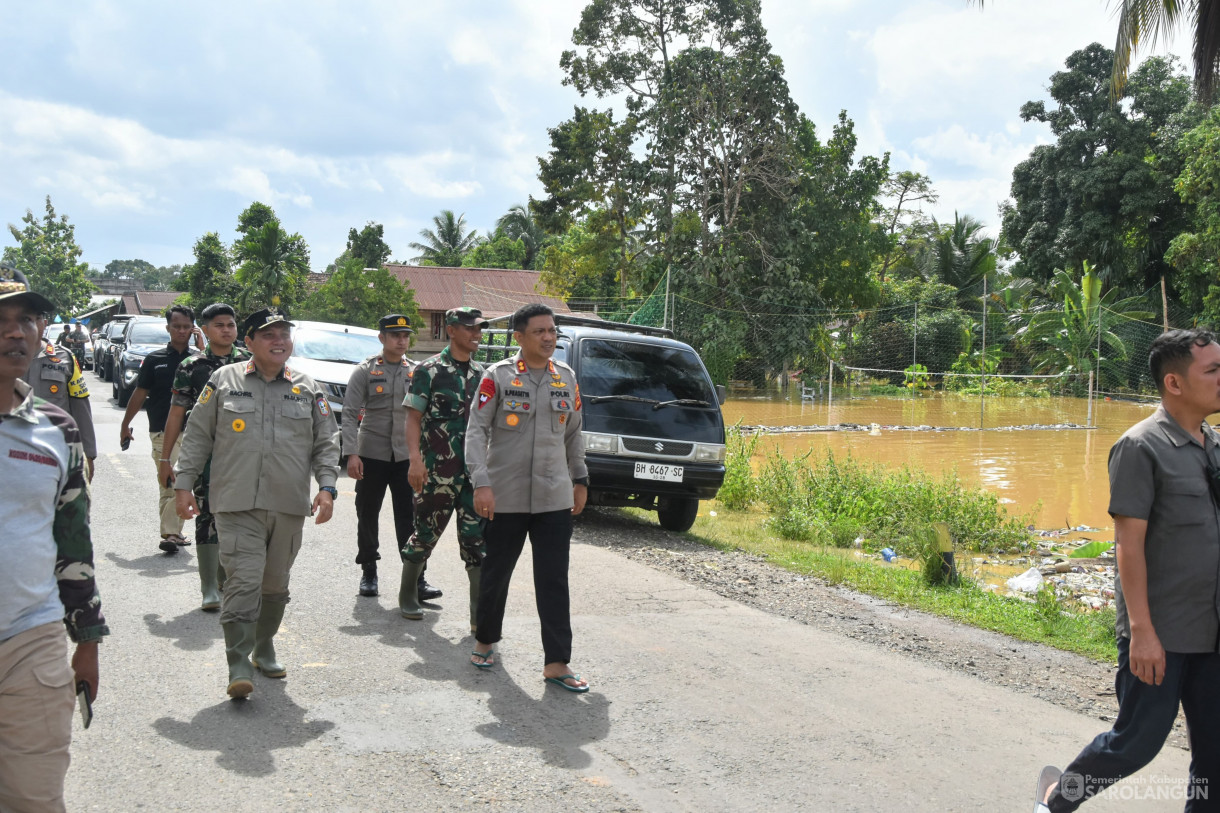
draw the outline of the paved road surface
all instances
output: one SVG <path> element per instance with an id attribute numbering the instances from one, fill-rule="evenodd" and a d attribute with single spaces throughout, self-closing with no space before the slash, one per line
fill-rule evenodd
<path id="1" fill-rule="evenodd" d="M 351 480 L 343 479 L 334 520 L 320 527 L 309 524 L 292 581 L 293 598 L 277 645 L 290 674 L 286 680 L 258 679 L 250 702 L 229 702 L 221 631 L 215 615 L 201 613 L 193 547 L 171 557 L 157 550 L 156 496 L 145 418 L 138 415 L 136 441 L 126 453 L 118 450 L 119 409 L 108 398 L 109 386 L 91 379 L 101 455 L 94 484 L 93 525 L 100 586 L 112 635 L 102 648 L 102 689 L 91 730 L 77 728 L 68 783 L 69 810 L 119 811 L 445 811 L 467 809 L 552 811 L 1025 811 L 1040 766 L 1065 761 L 1106 724 L 1004 689 L 748 608 L 588 544 L 573 545 L 572 578 L 575 668 L 592 681 L 593 692 L 579 697 L 545 685 L 527 559 L 517 570 L 498 667 L 483 672 L 469 665 L 465 581 L 452 531 L 441 541 L 428 575 L 447 592 L 421 623 L 400 619 L 395 608 L 397 557 L 383 559 L 381 598 L 358 598 Z M 1188 754 L 1167 750 L 1137 781 L 1176 781 L 1187 774 Z M 1087 811 L 1180 810 L 1180 802 L 1096 800 Z M 394 535 L 383 522 L 383 544 Z"/>

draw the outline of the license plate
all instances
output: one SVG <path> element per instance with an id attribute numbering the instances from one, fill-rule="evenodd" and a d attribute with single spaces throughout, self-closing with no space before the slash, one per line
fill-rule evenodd
<path id="1" fill-rule="evenodd" d="M 636 462 L 634 475 L 636 479 L 642 479 L 658 481 L 683 482 L 683 467 L 663 464 Z"/>

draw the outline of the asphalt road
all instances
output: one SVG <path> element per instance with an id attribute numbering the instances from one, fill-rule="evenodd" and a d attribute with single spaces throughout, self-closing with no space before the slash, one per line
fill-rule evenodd
<path id="1" fill-rule="evenodd" d="M 488 671 L 470 666 L 465 580 L 451 529 L 437 548 L 428 577 L 447 592 L 423 621 L 406 621 L 396 613 L 397 557 L 383 559 L 381 598 L 359 598 L 352 482 L 344 477 L 334 518 L 327 526 L 306 525 L 305 544 L 293 571 L 292 599 L 276 646 L 290 673 L 285 681 L 258 678 L 250 701 L 228 701 L 222 637 L 216 614 L 202 614 L 193 546 L 172 557 L 157 550 L 156 490 L 144 415 L 136 417 L 136 441 L 126 453 L 118 449 L 119 410 L 109 398 L 110 386 L 90 377 L 100 450 L 93 490 L 93 529 L 99 585 L 112 634 L 102 648 L 101 694 L 88 732 L 77 722 L 67 786 L 69 810 L 117 811 L 447 811 L 451 810 L 694 811 L 1028 811 L 1036 774 L 1045 762 L 1065 762 L 1107 724 L 1016 692 L 747 607 L 581 541 L 578 523 L 571 570 L 575 668 L 593 683 L 589 695 L 573 695 L 541 682 L 542 657 L 527 556 L 516 573 L 498 666 Z M 1188 754 L 1171 748 L 1134 780 L 1131 794 L 1179 780 L 1187 774 Z M 1099 798 L 1087 811 L 1180 810 L 1181 802 Z M 388 507 L 381 535 L 394 552 Z"/>

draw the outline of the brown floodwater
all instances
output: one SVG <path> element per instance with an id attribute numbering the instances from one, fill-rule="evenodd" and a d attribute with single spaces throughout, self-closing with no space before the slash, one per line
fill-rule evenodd
<path id="1" fill-rule="evenodd" d="M 1012 513 L 1026 515 L 1041 530 L 1084 525 L 1100 529 L 1113 528 L 1106 510 L 1108 499 L 1107 457 L 1110 447 L 1126 429 L 1152 412 L 1154 404 L 1094 401 L 1093 429 L 1003 429 L 999 427 L 1064 424 L 1086 425 L 1087 401 L 1079 398 L 990 398 L 986 400 L 981 432 L 979 398 L 928 392 L 912 397 L 835 398 L 834 403 L 773 398 L 731 398 L 722 406 L 726 423 L 762 426 L 823 426 L 844 423 L 882 425 L 879 435 L 856 431 L 817 432 L 767 435 L 760 444 L 760 456 L 776 446 L 792 457 L 812 452 L 815 460 L 829 451 L 895 467 L 909 466 L 935 474 L 956 471 L 962 482 L 980 486 L 996 494 Z M 897 426 L 971 427 L 973 431 L 908 431 L 883 428 Z"/>

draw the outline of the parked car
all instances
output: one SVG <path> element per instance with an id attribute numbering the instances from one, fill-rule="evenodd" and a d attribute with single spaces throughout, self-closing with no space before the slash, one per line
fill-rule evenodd
<path id="1" fill-rule="evenodd" d="M 121 333 L 111 339 L 111 352 L 112 358 L 111 373 L 112 395 L 120 407 L 126 406 L 134 389 L 140 366 L 148 354 L 165 346 L 170 341 L 165 319 L 161 317 L 138 316 L 124 322 Z"/>
<path id="2" fill-rule="evenodd" d="M 659 523 L 668 530 L 686 531 L 694 524 L 700 500 L 714 498 L 725 478 L 725 431 L 720 406 L 725 400 L 725 388 L 714 385 L 699 355 L 689 345 L 673 339 L 669 330 L 609 322 L 593 318 L 556 314 L 559 335 L 554 357 L 569 364 L 575 371 L 583 403 L 583 431 L 590 482 L 587 501 L 593 505 L 628 506 L 657 511 Z M 489 335 L 509 337 L 506 316 L 493 320 Z M 494 362 L 517 348 L 487 345 L 485 355 Z"/>
<path id="3" fill-rule="evenodd" d="M 62 323 L 54 323 L 48 325 L 44 330 L 42 338 L 46 341 L 62 346 L 64 349 L 68 349 L 66 345 L 62 345 L 60 340 L 66 326 Z M 89 369 L 93 367 L 93 344 L 89 334 L 85 332 L 85 340 L 84 345 L 79 352 L 78 359 L 81 364 L 82 369 Z"/>
<path id="4" fill-rule="evenodd" d="M 114 361 L 113 344 L 114 339 L 120 337 L 126 325 L 136 315 L 117 315 L 101 327 L 94 342 L 94 371 L 102 380 L 111 381 Z"/>
<path id="5" fill-rule="evenodd" d="M 321 385 L 337 421 L 342 422 L 343 399 L 353 366 L 382 351 L 377 330 L 361 327 L 310 321 L 294 320 L 295 327 L 292 332 L 293 352 L 287 363 L 289 367 L 308 375 Z"/>

